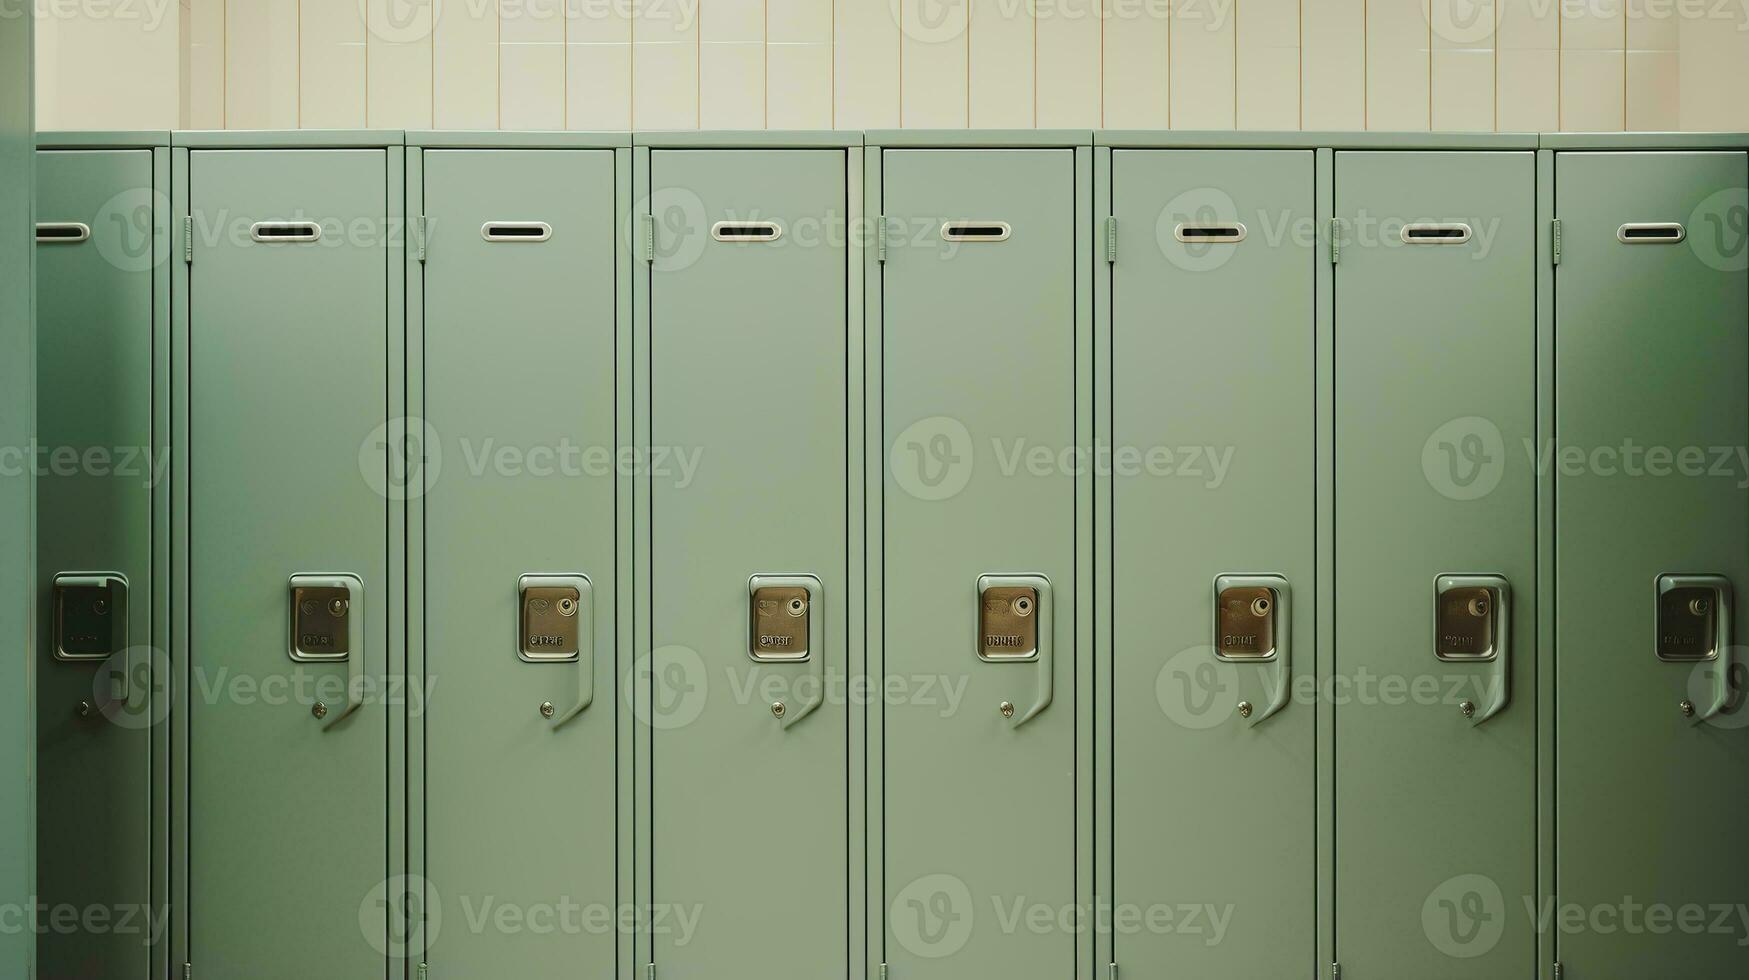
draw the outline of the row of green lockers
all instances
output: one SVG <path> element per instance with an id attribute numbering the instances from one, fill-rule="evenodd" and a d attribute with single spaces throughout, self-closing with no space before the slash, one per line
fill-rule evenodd
<path id="1" fill-rule="evenodd" d="M 1749 573 L 1749 137 L 1356 137 L 1004 134 L 543 136 L 230 133 L 44 142 L 39 179 L 41 672 L 41 978 L 809 978 L 988 980 L 1168 978 L 1735 980 L 1749 973 L 1749 724 L 1731 626 Z"/>

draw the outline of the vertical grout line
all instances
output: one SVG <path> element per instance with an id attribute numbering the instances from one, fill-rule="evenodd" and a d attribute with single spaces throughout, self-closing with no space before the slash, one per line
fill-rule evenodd
<path id="1" fill-rule="evenodd" d="M 1434 87 L 1435 82 L 1434 59 L 1434 33 L 1432 23 L 1432 12 L 1431 4 L 1440 0 L 1421 0 L 1427 15 L 1427 45 L 1426 49 L 1428 90 L 1427 103 L 1427 128 L 1430 133 L 1435 130 Z"/>
<path id="2" fill-rule="evenodd" d="M 1553 8 L 1556 16 L 1557 36 L 1556 62 L 1557 66 L 1556 88 L 1557 104 L 1556 130 L 1565 129 L 1564 106 L 1565 58 L 1564 25 L 1565 18 L 1559 6 Z"/>
<path id="3" fill-rule="evenodd" d="M 1032 128 L 1038 129 L 1039 77 L 1040 69 L 1039 58 L 1037 8 L 1036 0 L 1028 0 L 1028 9 L 1032 31 L 1032 84 L 1031 88 L 1032 98 Z"/>
<path id="4" fill-rule="evenodd" d="M 502 32 L 502 6 L 497 0 L 493 0 L 492 7 L 495 30 L 494 50 L 496 90 L 495 94 L 496 116 L 495 129 L 503 130 L 503 119 Z"/>
<path id="5" fill-rule="evenodd" d="M 1232 124 L 1235 131 L 1239 130 L 1240 72 L 1239 60 L 1240 56 L 1239 35 L 1240 29 L 1239 8 L 1240 0 L 1232 0 L 1231 15 L 1232 19 L 1233 53 L 1233 101 Z"/>
<path id="6" fill-rule="evenodd" d="M 1622 131 L 1628 131 L 1628 52 L 1629 43 L 1628 32 L 1628 25 L 1629 21 L 1627 9 L 1624 4 L 1622 11 L 1623 28 L 1622 33 L 1623 48 L 1622 53 L 1622 65 L 1623 71 L 1622 94 L 1623 101 L 1622 110 Z"/>
<path id="7" fill-rule="evenodd" d="M 1303 111 L 1304 107 L 1304 70 L 1305 66 L 1304 49 L 1304 0 L 1296 0 L 1296 16 L 1299 27 L 1296 39 L 1296 59 L 1297 63 L 1296 80 L 1298 95 L 1296 101 L 1296 124 L 1298 130 L 1304 131 Z"/>
<path id="8" fill-rule="evenodd" d="M 294 128 L 303 129 L 302 102 L 302 8 L 302 0 L 296 0 L 295 9 L 294 31 L 296 66 L 295 83 L 295 105 Z"/>
<path id="9" fill-rule="evenodd" d="M 229 129 L 229 35 L 228 0 L 215 0 L 220 4 L 221 16 L 221 84 L 220 129 Z"/>
<path id="10" fill-rule="evenodd" d="M 977 0 L 966 0 L 964 5 L 965 17 L 964 45 L 965 49 L 965 102 L 962 127 L 969 128 L 973 125 L 971 108 L 972 80 L 972 5 Z"/>
<path id="11" fill-rule="evenodd" d="M 1370 0 L 1363 0 L 1362 8 L 1363 14 L 1361 37 L 1362 41 L 1361 62 L 1363 75 L 1362 80 L 1363 130 L 1370 130 Z"/>
<path id="12" fill-rule="evenodd" d="M 1173 0 L 1166 0 L 1166 48 L 1165 55 L 1166 77 L 1166 129 L 1172 129 L 1172 110 L 1175 93 L 1172 76 L 1174 62 L 1173 53 L 1173 44 L 1176 34 L 1176 26 L 1173 21 Z"/>

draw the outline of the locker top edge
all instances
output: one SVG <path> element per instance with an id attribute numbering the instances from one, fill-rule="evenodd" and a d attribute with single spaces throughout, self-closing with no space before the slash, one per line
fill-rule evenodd
<path id="1" fill-rule="evenodd" d="M 633 144 L 630 132 L 534 131 L 475 131 L 417 130 L 406 132 L 406 145 L 410 147 L 446 149 L 561 149 L 590 148 L 597 149 L 628 148 Z"/>
<path id="2" fill-rule="evenodd" d="M 887 148 L 1074 148 L 1092 145 L 1092 130 L 1005 130 L 1001 129 L 935 130 L 922 129 L 910 130 L 869 130 L 865 136 L 866 146 Z"/>
<path id="3" fill-rule="evenodd" d="M 303 149 L 307 148 L 348 149 L 394 148 L 406 145 L 405 133 L 400 130 L 276 130 L 176 131 L 171 134 L 172 146 L 202 149 L 226 148 L 237 149 Z"/>
<path id="4" fill-rule="evenodd" d="M 171 133 L 167 130 L 138 130 L 134 131 L 41 131 L 36 134 L 36 148 L 40 150 L 73 149 L 145 149 L 164 148 L 171 145 Z"/>
<path id="5" fill-rule="evenodd" d="M 1635 150 L 1665 149 L 1676 150 L 1738 150 L 1749 149 L 1749 133 L 1735 132 L 1676 132 L 1590 133 L 1570 132 L 1566 133 L 1546 133 L 1541 136 L 1540 146 L 1545 149 L 1562 150 L 1607 150 L 1612 149 Z"/>
<path id="6" fill-rule="evenodd" d="M 771 149 L 801 149 L 810 148 L 843 149 L 863 146 L 863 132 L 851 130 L 718 130 L 693 130 L 689 131 L 633 131 L 630 142 L 636 147 L 661 148 Z"/>
<path id="7" fill-rule="evenodd" d="M 1539 146 L 1536 133 L 1434 133 L 1420 132 L 1236 131 L 1100 130 L 1094 133 L 1095 146 L 1118 148 L 1209 149 L 1320 149 L 1487 150 L 1533 150 Z"/>

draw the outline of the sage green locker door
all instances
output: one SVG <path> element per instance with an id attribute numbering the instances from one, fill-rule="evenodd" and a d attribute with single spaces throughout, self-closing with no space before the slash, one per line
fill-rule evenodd
<path id="1" fill-rule="evenodd" d="M 889 246 L 883 272 L 883 426 L 888 470 L 884 495 L 884 706 L 885 956 L 896 978 L 1063 978 L 1074 973 L 1075 934 L 1060 925 L 1060 913 L 1075 902 L 1074 552 L 1075 472 L 1060 456 L 1075 446 L 1075 172 L 1073 150 L 885 150 L 882 182 Z M 985 643 L 986 634 L 1025 636 L 982 624 L 980 581 L 991 588 L 1036 590 L 1036 644 L 1021 643 L 1022 657 Z M 1031 917 L 1048 908 L 1050 925 L 1039 929 Z"/>
<path id="2" fill-rule="evenodd" d="M 1535 435 L 1535 173 L 1531 152 L 1339 152 L 1336 156 L 1336 209 L 1344 238 L 1335 272 L 1336 670 L 1328 698 L 1335 704 L 1336 951 L 1347 979 L 1499 980 L 1536 977 L 1534 923 L 1526 908 L 1536 895 L 1535 647 L 1535 477 L 1527 449 Z M 1466 632 L 1466 588 L 1483 616 Z M 1488 631 L 1489 643 L 1457 640 Z"/>
<path id="3" fill-rule="evenodd" d="M 1558 954 L 1573 980 L 1606 980 L 1677 974 L 1697 980 L 1724 980 L 1749 974 L 1749 880 L 1744 873 L 1741 817 L 1749 805 L 1749 715 L 1742 703 L 1744 593 L 1749 587 L 1749 533 L 1744 446 L 1749 445 L 1749 259 L 1743 222 L 1749 189 L 1749 158 L 1742 152 L 1573 152 L 1556 154 L 1557 212 L 1562 228 L 1562 261 L 1556 272 L 1556 528 L 1556 890 L 1563 909 L 1575 907 L 1611 927 L 1559 931 Z M 1734 635 L 1723 635 L 1725 659 L 1662 660 L 1658 581 L 1665 575 L 1720 576 L 1728 585 Z M 1667 224 L 1680 228 L 1683 241 L 1633 240 L 1634 226 Z M 1727 664 L 1736 693 L 1719 697 Z M 1706 718 L 1722 699 L 1727 710 Z"/>
<path id="4" fill-rule="evenodd" d="M 1180 928 L 1116 933 L 1114 957 L 1128 974 L 1147 977 L 1290 977 L 1304 975 L 1315 957 L 1315 704 L 1289 697 L 1289 680 L 1314 676 L 1315 412 L 1314 309 L 1314 160 L 1311 151 L 1113 151 L 1111 200 L 1124 240 L 1112 269 L 1113 580 L 1112 897 L 1118 908 L 1196 910 Z M 1244 607 L 1238 621 L 1217 619 L 1217 597 Z"/>
<path id="5" fill-rule="evenodd" d="M 166 706 L 151 697 L 151 509 L 153 488 L 152 375 L 154 280 L 154 222 L 153 157 L 151 150 L 40 151 L 37 173 L 38 442 L 43 448 L 37 491 L 39 612 L 44 626 L 38 673 L 37 889 L 46 907 L 102 908 L 133 919 L 132 929 L 46 930 L 37 941 L 40 977 L 140 977 L 148 970 L 151 833 L 151 727 Z M 109 636 L 86 648 L 56 628 L 56 578 L 108 580 L 107 592 L 86 592 L 104 604 Z"/>
<path id="6" fill-rule="evenodd" d="M 441 976 L 606 977 L 614 968 L 614 931 L 603 926 L 615 904 L 615 334 L 615 162 L 612 150 L 429 150 L 423 154 L 424 208 L 430 233 L 424 279 L 426 436 L 440 447 L 442 461 L 426 494 L 427 876 L 442 904 L 444 925 L 426 959 Z M 578 635 L 550 658 L 531 632 L 520 627 L 528 576 L 554 576 L 554 587 L 577 589 L 580 608 L 554 622 Z M 511 915 L 509 927 L 463 928 L 471 916 Z M 531 590 L 528 603 L 552 599 Z"/>
<path id="7" fill-rule="evenodd" d="M 650 271 L 652 679 L 651 731 L 653 960 L 664 980 L 700 980 L 733 975 L 842 976 L 848 968 L 847 657 L 847 548 L 847 337 L 846 158 L 843 150 L 657 150 L 650 152 L 650 188 L 659 254 Z M 803 621 L 789 646 L 753 656 L 753 641 L 768 628 L 752 621 L 755 575 L 784 622 Z M 807 659 L 787 659 L 800 643 Z M 806 607 L 789 618 L 792 599 Z"/>
<path id="8" fill-rule="evenodd" d="M 386 868 L 388 708 L 383 697 L 357 698 L 386 682 L 389 583 L 386 578 L 388 373 L 386 152 L 379 150 L 192 150 L 188 175 L 194 234 L 189 297 L 188 647 L 192 670 L 189 730 L 189 953 L 196 975 L 291 980 L 317 973 L 363 978 L 383 971 L 387 919 L 379 901 Z M 290 581 L 300 574 L 351 583 L 346 660 L 293 661 Z M 311 222 L 321 227 L 319 241 L 295 241 Z M 349 673 L 361 671 L 371 688 L 348 683 Z"/>

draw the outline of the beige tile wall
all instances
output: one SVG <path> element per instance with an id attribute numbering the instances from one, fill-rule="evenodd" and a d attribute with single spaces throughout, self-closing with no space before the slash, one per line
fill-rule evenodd
<path id="1" fill-rule="evenodd" d="M 47 13 L 38 29 L 39 118 L 44 129 L 358 127 L 555 129 L 686 128 L 1075 127 L 1435 130 L 1749 129 L 1749 0 L 37 0 Z"/>

